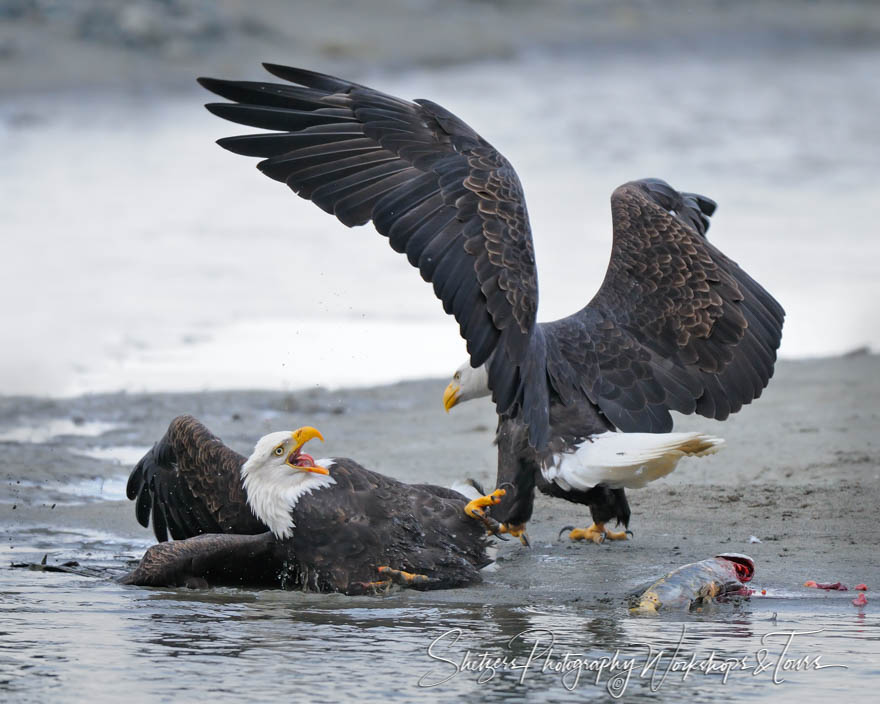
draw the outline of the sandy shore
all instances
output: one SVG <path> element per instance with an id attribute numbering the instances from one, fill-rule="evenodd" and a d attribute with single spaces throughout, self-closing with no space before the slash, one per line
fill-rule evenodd
<path id="1" fill-rule="evenodd" d="M 806 48 L 871 45 L 880 37 L 880 15 L 872 3 L 856 0 L 822 4 L 789 0 L 707 3 L 697 0 L 676 0 L 656 4 L 633 0 L 557 0 L 547 3 L 453 0 L 422 2 L 403 0 L 361 3 L 332 0 L 320 3 L 277 0 L 249 3 L 226 0 L 209 3 L 187 0 L 156 2 L 82 0 L 76 3 L 0 1 L 0 84 L 5 94 L 59 91 L 79 95 L 94 89 L 148 94 L 158 89 L 192 89 L 193 76 L 203 74 L 262 78 L 260 61 L 312 66 L 344 75 L 363 75 L 365 68 L 394 70 L 508 58 L 531 51 L 628 52 L 649 54 L 671 50 L 718 52 L 801 46 Z"/>
<path id="2" fill-rule="evenodd" d="M 506 542 L 500 554 L 500 568 L 481 588 L 439 598 L 517 602 L 524 600 L 609 599 L 621 594 L 621 585 L 633 585 L 681 564 L 723 551 L 745 552 L 756 558 L 760 585 L 791 589 L 808 580 L 880 583 L 880 564 L 871 558 L 880 542 L 875 510 L 880 501 L 880 454 L 877 437 L 880 390 L 880 355 L 781 363 L 764 397 L 724 424 L 691 417 L 679 419 L 678 429 L 701 429 L 727 438 L 728 446 L 716 457 L 684 461 L 673 475 L 631 495 L 633 541 L 597 546 L 557 541 L 557 532 L 567 524 L 584 524 L 588 517 L 581 508 L 539 496 L 530 529 L 532 548 Z M 320 454 L 352 456 L 371 468 L 414 482 L 448 483 L 467 474 L 490 484 L 494 476 L 493 413 L 489 403 L 468 403 L 447 416 L 439 403 L 445 380 L 428 380 L 369 389 L 330 391 L 320 389 L 284 394 L 265 391 L 191 394 L 99 395 L 57 400 L 7 397 L 0 399 L 0 435 L 20 427 L 40 428 L 52 420 L 70 420 L 84 428 L 96 421 L 114 426 L 96 437 L 70 434 L 34 443 L 4 442 L 0 471 L 0 523 L 4 545 L 13 546 L 23 531 L 36 527 L 97 529 L 127 539 L 148 539 L 150 534 L 135 523 L 132 505 L 125 501 L 97 501 L 66 506 L 45 487 L 91 477 L 116 477 L 126 474 L 129 467 L 76 454 L 97 447 L 146 447 L 161 436 L 170 418 L 183 412 L 196 415 L 233 447 L 246 453 L 256 438 L 267 431 L 312 424 L 324 432 L 326 443 Z"/>

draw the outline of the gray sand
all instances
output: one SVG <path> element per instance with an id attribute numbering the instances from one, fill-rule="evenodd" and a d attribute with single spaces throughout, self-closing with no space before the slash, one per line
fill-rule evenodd
<path id="1" fill-rule="evenodd" d="M 539 496 L 529 530 L 531 549 L 509 541 L 500 552 L 499 568 L 484 585 L 437 598 L 519 603 L 524 599 L 545 602 L 615 598 L 627 588 L 682 564 L 725 551 L 745 552 L 756 558 L 758 585 L 790 589 L 809 579 L 880 585 L 880 566 L 874 558 L 880 539 L 875 510 L 880 500 L 880 455 L 877 435 L 880 356 L 863 356 L 782 363 L 763 398 L 723 424 L 695 417 L 678 418 L 677 429 L 698 429 L 725 437 L 729 445 L 715 457 L 683 461 L 675 473 L 643 490 L 630 492 L 634 540 L 597 546 L 556 540 L 562 526 L 590 522 L 583 508 Z M 449 484 L 457 478 L 470 475 L 490 485 L 494 477 L 493 412 L 489 402 L 471 402 L 444 414 L 440 401 L 445 380 L 429 380 L 369 389 L 333 391 L 319 389 L 289 394 L 258 392 L 86 396 L 67 400 L 0 399 L 0 434 L 23 424 L 39 425 L 53 418 L 112 422 L 119 426 L 95 438 L 70 436 L 34 444 L 5 443 L 0 463 L 0 523 L 7 546 L 28 526 L 78 527 L 105 531 L 126 538 L 150 538 L 134 521 L 133 506 L 124 500 L 51 507 L 52 498 L 15 483 L 22 478 L 38 483 L 126 473 L 128 468 L 110 461 L 89 459 L 70 453 L 86 447 L 124 445 L 147 446 L 160 437 L 172 416 L 192 412 L 235 449 L 247 454 L 255 439 L 265 432 L 311 424 L 323 431 L 327 445 L 310 448 L 319 456 L 348 455 L 368 467 L 408 481 Z M 750 535 L 763 541 L 750 545 Z"/>
<path id="2" fill-rule="evenodd" d="M 704 51 L 711 53 L 800 45 L 806 48 L 871 45 L 880 35 L 880 13 L 864 0 L 843 0 L 833 3 L 807 3 L 796 0 L 707 3 L 700 0 L 671 0 L 660 4 L 633 0 L 555 0 L 551 3 L 456 0 L 425 2 L 402 0 L 363 3 L 335 0 L 320 2 L 269 0 L 258 2 L 175 0 L 171 2 L 92 0 L 64 3 L 0 0 L 0 84 L 7 94 L 58 91 L 80 94 L 91 89 L 128 91 L 148 94 L 162 88 L 191 88 L 193 76 L 208 72 L 263 79 L 260 60 L 319 67 L 322 71 L 353 76 L 369 70 L 440 66 L 513 57 L 534 50 L 592 52 Z"/>

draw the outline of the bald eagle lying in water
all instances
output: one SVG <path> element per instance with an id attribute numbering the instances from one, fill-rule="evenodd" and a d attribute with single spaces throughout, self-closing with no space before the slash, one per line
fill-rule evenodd
<path id="1" fill-rule="evenodd" d="M 469 353 L 467 368 L 480 370 L 476 391 L 491 393 L 498 415 L 498 483 L 514 487 L 494 511 L 510 534 L 521 534 L 531 515 L 535 485 L 549 492 L 590 506 L 595 525 L 577 537 L 604 536 L 604 521 L 616 519 L 626 525 L 630 514 L 622 483 L 587 485 L 559 469 L 559 461 L 601 436 L 603 448 L 628 443 L 607 433 L 670 433 L 673 411 L 723 420 L 759 396 L 772 375 L 784 317 L 782 306 L 759 284 L 707 240 L 706 235 L 716 204 L 706 196 L 678 191 L 660 179 L 642 179 L 619 186 L 612 195 L 613 245 L 605 279 L 592 301 L 572 315 L 553 322 L 537 323 L 538 292 L 534 251 L 524 195 L 517 174 L 503 155 L 458 117 L 430 100 L 407 101 L 350 81 L 297 68 L 266 64 L 266 70 L 289 83 L 272 83 L 198 79 L 205 88 L 233 102 L 208 104 L 209 111 L 230 121 L 270 131 L 221 139 L 218 144 L 235 153 L 262 158 L 257 167 L 349 226 L 371 222 L 414 265 L 458 323 Z M 715 447 L 667 438 L 656 442 L 677 454 L 701 454 Z M 645 441 L 631 438 L 634 462 L 643 454 Z M 447 397 L 447 408 L 455 401 L 453 388 Z"/>
<path id="2" fill-rule="evenodd" d="M 147 586 L 218 585 L 276 586 L 358 594 L 386 587 L 395 582 L 419 589 L 438 589 L 462 586 L 480 581 L 480 569 L 490 564 L 485 527 L 465 514 L 468 498 L 453 490 L 427 484 L 409 485 L 368 470 L 349 458 L 315 459 L 302 451 L 303 445 L 321 434 L 309 427 L 290 432 L 275 432 L 261 438 L 247 459 L 225 445 L 193 417 L 181 416 L 172 421 L 165 435 L 134 467 L 127 485 L 127 498 L 136 501 L 136 518 L 146 528 L 152 518 L 154 532 L 160 544 L 149 549 L 136 569 L 122 579 L 123 583 Z"/>

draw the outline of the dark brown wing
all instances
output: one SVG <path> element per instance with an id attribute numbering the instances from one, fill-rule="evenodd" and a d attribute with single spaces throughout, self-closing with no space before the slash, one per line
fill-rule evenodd
<path id="1" fill-rule="evenodd" d="M 585 394 L 617 428 L 626 431 L 666 432 L 672 428 L 671 410 L 723 419 L 760 395 L 772 375 L 784 317 L 782 307 L 766 290 L 704 238 L 715 203 L 702 196 L 677 192 L 663 181 L 647 179 L 622 185 L 612 196 L 614 239 L 608 271 L 601 288 L 587 307 L 567 318 L 541 326 L 547 341 L 548 371 L 554 388 L 566 402 Z"/>
<path id="2" fill-rule="evenodd" d="M 179 416 L 172 421 L 165 435 L 138 463 L 132 471 L 127 484 L 127 498 L 136 501 L 136 516 L 140 524 L 147 528 L 152 517 L 154 533 L 160 542 L 168 540 L 168 533 L 175 540 L 188 538 L 204 533 L 227 533 L 250 534 L 261 533 L 269 529 L 254 516 L 246 501 L 246 496 L 241 485 L 240 469 L 246 458 L 225 445 L 193 416 Z"/>
<path id="3" fill-rule="evenodd" d="M 427 588 L 444 588 L 464 585 L 480 580 L 479 568 L 490 562 L 486 554 L 486 535 L 481 523 L 465 516 L 463 509 L 467 499 L 456 492 L 428 485 L 409 485 L 365 469 L 351 459 L 337 458 L 330 472 L 337 484 L 303 496 L 294 509 L 294 553 L 302 571 L 301 580 L 308 587 L 347 591 L 351 583 L 377 580 L 376 566 L 385 565 L 393 568 L 427 575 L 431 580 Z"/>
<path id="4" fill-rule="evenodd" d="M 536 268 L 526 207 L 519 179 L 507 160 L 465 123 L 439 105 L 426 100 L 406 101 L 345 80 L 303 70 L 266 64 L 271 73 L 296 85 L 199 79 L 202 86 L 236 103 L 209 104 L 208 110 L 227 120 L 276 132 L 221 139 L 218 144 L 236 153 L 264 158 L 257 166 L 267 175 L 284 183 L 350 227 L 371 221 L 397 252 L 405 253 L 457 321 L 474 366 L 480 366 L 495 354 L 489 369 L 489 383 L 499 414 L 521 408 L 535 429 L 535 442 L 546 442 L 548 431 L 546 381 L 530 350 L 537 306 Z"/>
<path id="5" fill-rule="evenodd" d="M 232 535 L 210 534 L 196 536 L 185 540 L 161 543 L 148 549 L 136 568 L 118 581 L 123 584 L 146 586 L 257 586 L 274 587 L 280 586 L 282 564 L 273 535 L 269 532 L 256 535 Z"/>

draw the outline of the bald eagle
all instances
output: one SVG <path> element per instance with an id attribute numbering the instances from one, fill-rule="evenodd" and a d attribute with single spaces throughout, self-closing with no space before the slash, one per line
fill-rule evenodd
<path id="1" fill-rule="evenodd" d="M 491 563 L 483 524 L 465 515 L 469 499 L 455 490 L 426 484 L 410 485 L 368 470 L 349 458 L 315 459 L 301 450 L 306 442 L 322 435 L 312 427 L 262 436 L 247 459 L 225 445 L 194 417 L 180 416 L 172 421 L 165 435 L 134 467 L 127 485 L 127 498 L 136 501 L 136 518 L 146 528 L 151 520 L 159 544 L 149 549 L 136 569 L 122 579 L 123 583 L 150 586 L 215 585 L 270 586 L 356 594 L 384 588 L 395 582 L 422 590 L 462 586 L 480 581 L 480 570 Z M 176 541 L 167 543 L 169 533 Z"/>
<path id="2" fill-rule="evenodd" d="M 265 64 L 270 73 L 290 83 L 247 82 L 200 78 L 201 86 L 233 102 L 206 105 L 216 116 L 270 132 L 224 138 L 217 143 L 234 153 L 261 158 L 258 168 L 351 227 L 371 222 L 397 252 L 404 253 L 456 320 L 470 356 L 466 368 L 478 370 L 478 391 L 491 393 L 498 415 L 498 483 L 515 487 L 494 510 L 509 532 L 521 535 L 531 514 L 535 487 L 590 505 L 596 523 L 588 534 L 604 534 L 603 521 L 615 518 L 626 525 L 630 514 L 623 486 L 603 483 L 582 490 L 553 476 L 552 466 L 598 436 L 609 433 L 670 433 L 674 411 L 722 420 L 759 396 L 772 375 L 785 311 L 767 291 L 705 238 L 716 204 L 705 196 L 677 191 L 659 178 L 627 182 L 612 193 L 613 245 L 605 280 L 592 300 L 573 315 L 548 323 L 537 323 L 537 277 L 529 222 L 522 188 L 513 167 L 495 148 L 455 115 L 430 100 L 404 100 L 346 80 L 301 69 Z M 464 398 L 447 390 L 447 407 Z M 689 445 L 669 450 L 687 454 Z"/>

